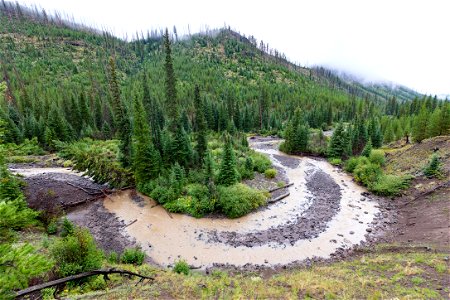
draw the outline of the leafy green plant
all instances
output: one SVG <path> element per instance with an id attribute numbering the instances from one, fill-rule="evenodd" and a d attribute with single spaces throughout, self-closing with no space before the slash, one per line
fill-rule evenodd
<path id="1" fill-rule="evenodd" d="M 360 182 L 366 186 L 369 186 L 377 182 L 379 177 L 382 175 L 382 171 L 379 165 L 373 164 L 374 163 L 371 163 L 367 164 L 359 164 L 355 169 L 353 173 L 355 177 L 356 181 Z"/>
<path id="2" fill-rule="evenodd" d="M 66 218 L 64 218 L 62 226 L 61 236 L 64 237 L 68 236 L 73 234 L 75 230 L 75 226 L 74 225 L 71 221 Z"/>
<path id="3" fill-rule="evenodd" d="M 134 248 L 130 248 L 125 250 L 121 257 L 121 262 L 129 264 L 142 265 L 143 262 L 145 258 L 145 253 L 138 247 Z"/>
<path id="4" fill-rule="evenodd" d="M 331 163 L 330 164 L 337 166 L 338 166 L 342 164 L 342 159 L 338 158 L 331 158 L 327 160 Z"/>
<path id="5" fill-rule="evenodd" d="M 57 271 L 62 276 L 68 276 L 99 268 L 102 264 L 103 255 L 102 251 L 98 249 L 92 236 L 87 229 L 75 228 L 73 234 L 57 240 L 51 248 L 51 253 L 57 265 Z"/>
<path id="6" fill-rule="evenodd" d="M 441 178 L 443 175 L 442 168 L 442 164 L 440 161 L 439 157 L 435 154 L 433 154 L 430 161 L 424 169 L 423 171 L 425 176 L 429 178 Z"/>
<path id="7" fill-rule="evenodd" d="M 173 268 L 173 271 L 176 273 L 180 274 L 189 275 L 190 271 L 190 268 L 186 261 L 182 260 L 180 260 L 176 262 Z"/>
<path id="8" fill-rule="evenodd" d="M 265 155 L 252 150 L 249 153 L 249 157 L 250 157 L 253 163 L 254 170 L 260 173 L 264 173 L 266 170 L 270 168 L 272 164 L 269 158 Z"/>
<path id="9" fill-rule="evenodd" d="M 275 169 L 267 169 L 264 173 L 266 178 L 272 179 L 276 177 L 277 174 L 277 170 Z"/>
<path id="10" fill-rule="evenodd" d="M 385 163 L 385 154 L 383 150 L 372 150 L 369 156 L 369 161 L 374 164 L 376 164 L 380 166 L 383 166 Z"/>
<path id="11" fill-rule="evenodd" d="M 376 182 L 369 186 L 369 190 L 373 192 L 378 195 L 385 196 L 397 196 L 401 195 L 401 191 L 409 187 L 409 183 L 412 178 L 411 176 L 407 176 L 385 175 L 381 175 Z"/>
<path id="12" fill-rule="evenodd" d="M 253 189 L 243 184 L 239 183 L 228 187 L 220 186 L 219 185 L 218 190 L 219 194 L 218 205 L 220 209 L 227 217 L 232 218 L 236 218 L 244 215 L 248 213 L 252 210 L 257 208 L 262 205 L 266 204 L 266 199 L 265 195 L 261 192 Z"/>
<path id="13" fill-rule="evenodd" d="M 58 226 L 56 220 L 54 219 L 53 218 L 47 226 L 47 233 L 50 234 L 56 234 L 58 230 Z"/>

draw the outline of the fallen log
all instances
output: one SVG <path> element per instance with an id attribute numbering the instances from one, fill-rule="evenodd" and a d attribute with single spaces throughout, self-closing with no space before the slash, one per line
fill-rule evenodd
<path id="1" fill-rule="evenodd" d="M 268 200 L 268 203 L 274 203 L 279 201 L 289 196 L 290 194 L 290 192 L 288 192 L 284 194 L 279 196 L 280 197 L 277 197 L 273 199 Z"/>
<path id="2" fill-rule="evenodd" d="M 91 192 L 90 192 L 84 188 L 76 185 L 69 182 L 64 182 L 67 184 L 71 186 L 81 190 L 86 193 L 90 195 L 97 195 L 102 193 L 103 192 L 99 189 L 91 188 L 88 189 L 96 190 L 98 191 L 93 193 Z"/>
<path id="3" fill-rule="evenodd" d="M 295 183 L 289 183 L 283 186 L 272 189 L 267 192 L 271 193 L 281 189 L 287 188 L 293 185 Z"/>
<path id="4" fill-rule="evenodd" d="M 125 226 L 125 228 L 130 226 L 136 222 L 137 222 L 137 219 L 134 220 L 130 222 L 130 223 Z"/>
<path id="5" fill-rule="evenodd" d="M 110 279 L 106 275 L 113 274 L 118 274 L 122 275 L 135 276 L 141 278 L 140 282 L 145 279 L 154 280 L 154 277 L 150 277 L 146 276 L 140 274 L 125 270 L 119 270 L 112 268 L 113 269 L 99 270 L 95 270 L 79 274 L 66 277 L 30 287 L 19 291 L 15 293 L 15 297 L 21 297 L 43 289 L 59 285 L 68 282 L 97 275 L 104 275 L 106 280 Z"/>

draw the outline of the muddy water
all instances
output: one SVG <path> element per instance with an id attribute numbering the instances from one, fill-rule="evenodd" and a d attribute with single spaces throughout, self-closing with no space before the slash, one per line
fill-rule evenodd
<path id="1" fill-rule="evenodd" d="M 271 142 L 255 142 L 250 145 L 256 150 L 268 154 L 273 163 L 284 170 L 288 179 L 295 184 L 289 189 L 290 196 L 281 201 L 239 219 L 196 219 L 185 215 L 173 214 L 169 215 L 161 206 L 157 206 L 152 200 L 144 197 L 145 205 L 135 202 L 127 190 L 104 200 L 104 206 L 127 224 L 132 224 L 124 229 L 126 233 L 137 240 L 153 261 L 163 266 L 170 265 L 181 257 L 194 267 L 206 267 L 215 263 L 242 266 L 246 264 L 271 265 L 280 265 L 315 257 L 327 258 L 340 247 L 346 248 L 358 244 L 365 239 L 366 230 L 378 212 L 375 203 L 361 196 L 364 189 L 352 182 L 351 178 L 326 162 L 304 157 L 289 156 L 269 147 L 262 146 Z M 242 234 L 250 232 L 266 230 L 292 222 L 308 208 L 314 200 L 306 186 L 306 176 L 313 171 L 320 170 L 328 174 L 339 185 L 342 196 L 336 195 L 336 201 L 340 201 L 340 209 L 328 224 L 328 228 L 314 238 L 283 244 L 269 242 L 260 246 L 248 247 L 208 241 L 208 233 L 214 231 L 232 231 Z M 276 157 L 293 159 L 299 162 L 292 168 L 282 164 Z"/>

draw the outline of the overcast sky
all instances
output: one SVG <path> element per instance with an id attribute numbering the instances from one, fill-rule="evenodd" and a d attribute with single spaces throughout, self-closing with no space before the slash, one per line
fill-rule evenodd
<path id="1" fill-rule="evenodd" d="M 373 1 L 353 0 L 258 1 L 232 0 L 221 1 L 207 0 L 159 0 L 155 1 L 123 0 L 100 1 L 90 0 L 18 0 L 23 4 L 28 5 L 36 4 L 50 12 L 55 10 L 73 15 L 76 20 L 99 27 L 106 27 L 120 36 L 133 36 L 136 31 L 176 26 L 179 33 L 187 32 L 188 24 L 192 34 L 207 27 L 212 28 L 222 27 L 226 24 L 246 35 L 252 35 L 284 53 L 292 61 L 305 65 L 324 65 L 350 72 L 365 78 L 370 81 L 382 79 L 405 85 L 420 92 L 430 94 L 450 94 L 450 23 L 448 22 L 450 2 L 446 0 L 424 0 L 420 1 L 382 0 Z"/>

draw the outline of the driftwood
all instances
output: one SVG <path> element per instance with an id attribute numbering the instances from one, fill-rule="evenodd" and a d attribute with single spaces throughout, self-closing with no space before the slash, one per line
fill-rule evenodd
<path id="1" fill-rule="evenodd" d="M 97 275 L 104 275 L 106 280 L 110 279 L 106 275 L 113 274 L 118 274 L 122 275 L 135 276 L 141 278 L 140 282 L 145 279 L 154 280 L 154 277 L 150 277 L 146 276 L 140 274 L 125 270 L 109 269 L 104 270 L 97 270 L 86 272 L 79 274 L 66 277 L 30 287 L 16 292 L 15 297 L 21 297 L 43 289 L 59 285 L 68 282 Z"/>
<path id="2" fill-rule="evenodd" d="M 268 203 L 274 203 L 279 201 L 289 196 L 290 194 L 290 192 L 287 192 L 287 193 L 280 195 L 280 196 L 270 200 L 268 200 Z"/>
<path id="3" fill-rule="evenodd" d="M 76 185 L 69 182 L 64 182 L 67 184 L 71 186 L 81 190 L 86 193 L 90 195 L 98 195 L 102 193 L 103 192 L 99 189 L 91 188 L 88 188 L 92 190 L 96 190 L 98 191 L 93 193 L 91 192 L 90 192 L 84 188 Z"/>
<path id="4" fill-rule="evenodd" d="M 295 183 L 289 183 L 283 186 L 272 189 L 267 192 L 271 193 L 281 189 L 287 188 L 293 185 Z"/>
<path id="5" fill-rule="evenodd" d="M 125 225 L 125 228 L 128 227 L 138 221 L 137 220 L 137 219 L 134 220 L 129 223 L 130 224 Z"/>

